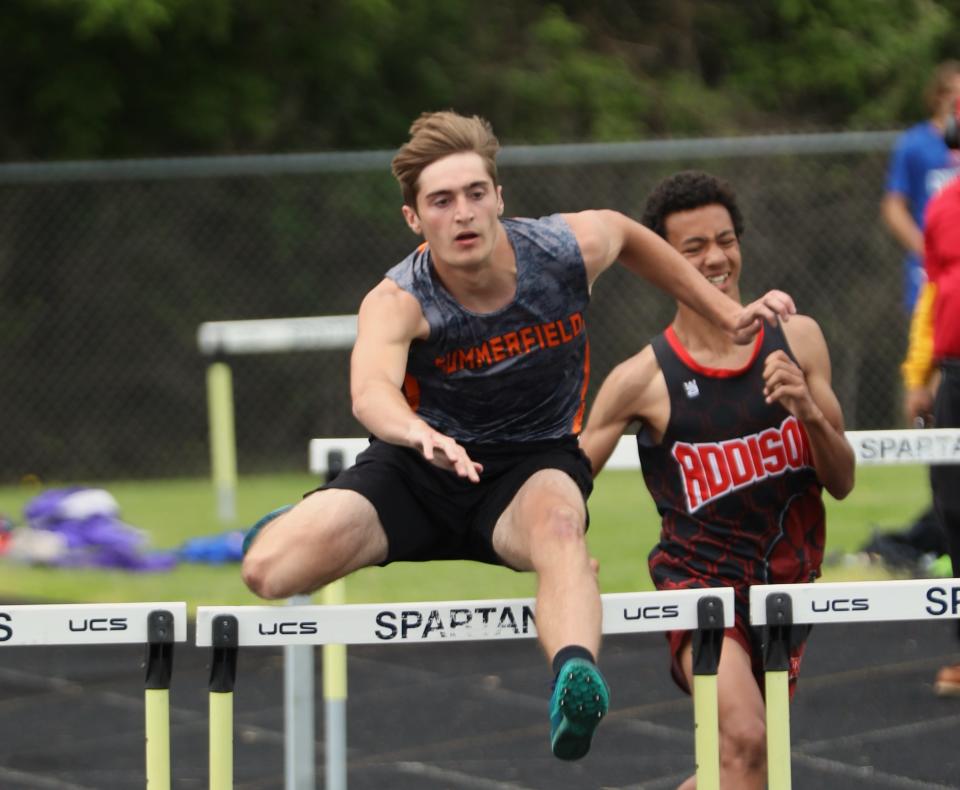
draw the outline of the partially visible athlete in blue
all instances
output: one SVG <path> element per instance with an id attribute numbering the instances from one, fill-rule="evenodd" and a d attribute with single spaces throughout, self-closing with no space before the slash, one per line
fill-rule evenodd
<path id="1" fill-rule="evenodd" d="M 422 115 L 411 127 L 411 137 L 393 159 L 393 172 L 402 187 L 404 220 L 425 241 L 364 297 L 350 366 L 353 413 L 374 437 L 355 465 L 293 507 L 270 514 L 251 530 L 242 572 L 246 584 L 261 597 L 273 599 L 311 592 L 357 569 L 401 560 L 470 559 L 537 573 L 536 619 L 539 638 L 556 676 L 550 709 L 552 752 L 561 759 L 578 759 L 588 752 L 593 731 L 609 707 L 608 689 L 595 663 L 600 645 L 602 613 L 596 571 L 585 541 L 591 468 L 578 445 L 590 361 L 584 315 L 593 281 L 616 260 L 687 305 L 735 341 L 749 343 L 763 324 L 796 312 L 790 296 L 775 290 L 745 308 L 713 287 L 659 236 L 619 213 L 600 210 L 530 219 L 501 219 L 504 207 L 496 166 L 497 139 L 484 119 L 443 112 Z"/>
<path id="2" fill-rule="evenodd" d="M 960 61 L 953 60 L 941 63 L 930 78 L 925 97 L 930 113 L 929 118 L 912 126 L 900 135 L 890 158 L 881 210 L 883 219 L 889 231 L 905 250 L 903 303 L 906 313 L 911 314 L 925 279 L 923 261 L 923 221 L 926 207 L 930 199 L 960 173 L 960 155 L 948 148 L 943 139 L 944 126 L 960 95 Z"/>
<path id="3" fill-rule="evenodd" d="M 904 249 L 902 305 L 907 316 L 913 314 L 926 280 L 923 258 L 923 227 L 927 203 L 960 172 L 960 152 L 950 150 L 943 139 L 945 125 L 960 94 L 960 60 L 947 60 L 938 65 L 929 79 L 925 92 L 925 98 L 930 114 L 929 118 L 912 126 L 900 135 L 890 158 L 881 209 L 883 220 L 889 231 Z M 926 553 L 947 554 L 945 538 L 931 505 L 906 528 L 896 534 L 880 533 L 860 549 L 889 559 L 893 563 L 918 562 Z M 918 408 L 922 403 L 907 403 L 907 411 L 917 413 L 917 419 L 931 422 L 932 414 Z M 905 390 L 915 398 L 926 390 L 912 379 L 905 382 Z M 904 371 L 905 378 L 911 377 Z"/>

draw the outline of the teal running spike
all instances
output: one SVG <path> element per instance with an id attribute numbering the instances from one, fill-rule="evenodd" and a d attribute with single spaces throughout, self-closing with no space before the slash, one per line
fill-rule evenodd
<path id="1" fill-rule="evenodd" d="M 609 709 L 609 690 L 596 665 L 582 658 L 572 658 L 565 662 L 557 677 L 550 705 L 551 737 L 551 750 L 557 758 L 565 760 L 576 760 L 586 755 L 590 748 L 593 732 Z"/>
<path id="2" fill-rule="evenodd" d="M 242 554 L 245 556 L 254 539 L 264 526 L 282 514 L 292 509 L 293 505 L 285 505 L 270 512 L 255 523 L 248 531 L 244 537 L 242 545 Z"/>

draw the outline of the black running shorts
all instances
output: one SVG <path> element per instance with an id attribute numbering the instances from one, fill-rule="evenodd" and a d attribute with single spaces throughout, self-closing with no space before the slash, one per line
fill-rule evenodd
<path id="1" fill-rule="evenodd" d="M 592 489 L 592 474 L 589 461 L 579 448 L 576 436 L 556 440 L 488 445 L 463 445 L 471 459 L 484 465 L 478 484 L 429 463 L 418 451 L 373 439 L 353 466 L 340 473 L 334 480 L 315 490 L 342 489 L 355 491 L 372 503 L 388 538 L 388 555 L 381 565 L 399 561 L 421 561 L 451 559 L 466 559 L 499 565 L 506 565 L 493 549 L 492 534 L 498 520 L 524 482 L 540 469 L 558 469 L 569 475 L 581 490 L 585 503 Z"/>

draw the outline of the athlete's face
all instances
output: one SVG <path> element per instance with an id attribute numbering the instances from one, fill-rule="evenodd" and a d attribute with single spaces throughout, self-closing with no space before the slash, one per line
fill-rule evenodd
<path id="1" fill-rule="evenodd" d="M 479 155 L 470 151 L 447 156 L 432 163 L 421 172 L 415 211 L 409 206 L 403 205 L 404 217 L 413 231 L 422 235 L 429 244 L 435 261 L 452 266 L 474 266 L 490 260 L 499 228 L 499 216 L 503 210 L 501 189 L 494 184 Z"/>
<path id="2" fill-rule="evenodd" d="M 695 209 L 677 212 L 667 216 L 664 223 L 667 241 L 689 261 L 717 288 L 732 298 L 739 301 L 739 277 L 742 263 L 739 243 L 730 214 L 726 208 L 719 204 L 710 204 Z"/>
<path id="3" fill-rule="evenodd" d="M 950 113 L 954 112 L 958 101 L 960 101 L 960 73 L 952 77 L 947 84 L 945 92 L 941 95 L 937 116 L 941 119 L 945 119 Z"/>

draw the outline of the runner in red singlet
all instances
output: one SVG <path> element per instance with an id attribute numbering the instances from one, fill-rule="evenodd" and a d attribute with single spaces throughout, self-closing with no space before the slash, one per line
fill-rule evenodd
<path id="1" fill-rule="evenodd" d="M 798 314 L 778 326 L 765 325 L 751 345 L 736 345 L 681 304 L 671 325 L 636 355 L 615 368 L 600 389 L 580 441 L 597 475 L 628 426 L 639 421 L 638 446 L 643 475 L 662 519 L 661 537 L 648 558 L 651 576 L 658 589 L 727 586 L 735 588 L 736 624 L 724 637 L 718 675 L 718 690 L 722 788 L 764 788 L 766 776 L 764 706 L 761 690 L 761 643 L 748 624 L 748 588 L 752 584 L 813 581 L 819 574 L 824 542 L 823 487 L 836 498 L 847 496 L 854 482 L 854 455 L 844 436 L 841 408 L 831 388 L 829 354 L 816 321 Z M 719 290 L 739 301 L 741 215 L 729 185 L 705 173 L 687 171 L 668 178 L 654 190 L 647 204 L 643 223 L 660 234 Z M 692 653 L 690 632 L 671 632 L 669 636 L 674 680 L 688 693 L 692 685 Z M 791 680 L 796 678 L 803 647 L 802 640 L 792 649 Z M 693 776 L 680 786 L 685 790 L 695 787 Z"/>

